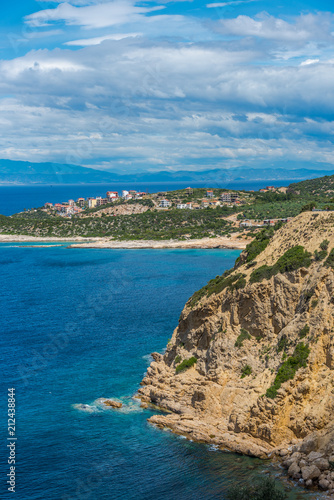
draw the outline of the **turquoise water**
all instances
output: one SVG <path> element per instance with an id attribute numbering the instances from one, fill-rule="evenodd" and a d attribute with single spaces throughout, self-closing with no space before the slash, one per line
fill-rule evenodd
<path id="1" fill-rule="evenodd" d="M 170 433 L 155 429 L 146 422 L 152 411 L 141 409 L 133 397 L 150 361 L 149 353 L 163 350 L 177 323 L 184 303 L 194 291 L 232 265 L 239 252 L 230 250 L 100 250 L 59 247 L 39 248 L 13 244 L 1 244 L 0 249 L 2 334 L 0 343 L 1 361 L 1 409 L 5 408 L 7 387 L 16 387 L 17 409 L 17 498 L 21 500 L 54 499 L 103 499 L 170 500 L 222 499 L 231 482 L 241 484 L 247 480 L 263 475 L 269 467 L 273 474 L 278 473 L 261 461 L 220 452 L 209 446 L 187 441 Z M 4 477 L 7 472 L 6 430 L 1 443 L 2 498 L 14 497 L 6 490 Z M 124 404 L 122 411 L 102 410 L 97 400 L 102 397 L 120 398 Z M 310 498 L 309 494 L 291 491 L 290 498 Z M 6 428 L 6 413 L 1 411 L 1 430 Z"/>

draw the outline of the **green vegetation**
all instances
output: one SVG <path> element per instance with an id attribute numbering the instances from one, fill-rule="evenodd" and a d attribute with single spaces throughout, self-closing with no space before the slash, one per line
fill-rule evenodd
<path id="1" fill-rule="evenodd" d="M 245 274 L 239 273 L 231 275 L 232 270 L 229 270 L 224 272 L 223 276 L 218 276 L 208 282 L 208 284 L 203 287 L 199 290 L 195 292 L 191 298 L 189 303 L 190 307 L 194 307 L 200 300 L 202 298 L 206 296 L 208 297 L 212 295 L 213 293 L 217 294 L 226 288 L 228 288 L 232 291 L 234 290 L 243 288 L 246 284 Z"/>
<path id="2" fill-rule="evenodd" d="M 254 260 L 268 245 L 270 240 L 274 233 L 274 228 L 266 228 L 259 232 L 251 243 L 247 245 L 246 249 L 247 255 L 246 262 L 250 262 Z"/>
<path id="3" fill-rule="evenodd" d="M 226 500 L 286 500 L 287 496 L 284 492 L 280 490 L 275 480 L 269 478 L 265 478 L 250 485 L 244 486 L 237 485 L 230 488 L 226 495 Z"/>
<path id="4" fill-rule="evenodd" d="M 308 325 L 307 324 L 300 330 L 299 335 L 300 339 L 302 339 L 306 337 L 309 333 L 310 329 Z"/>
<path id="5" fill-rule="evenodd" d="M 293 356 L 289 357 L 281 366 L 278 371 L 273 384 L 266 392 L 266 396 L 273 399 L 277 396 L 277 392 L 283 383 L 291 379 L 293 379 L 297 371 L 302 367 L 306 367 L 308 358 L 310 351 L 309 347 L 301 342 L 296 347 Z"/>
<path id="6" fill-rule="evenodd" d="M 325 265 L 328 267 L 332 267 L 334 270 L 334 248 L 333 248 L 330 253 L 326 261 L 325 260 Z"/>
<path id="7" fill-rule="evenodd" d="M 264 265 L 255 270 L 251 273 L 250 280 L 251 283 L 259 282 L 265 279 L 269 279 L 273 276 L 279 273 L 283 273 L 293 271 L 298 269 L 301 267 L 309 267 L 311 263 L 311 254 L 305 250 L 302 246 L 298 245 L 286 251 L 277 261 L 273 266 Z"/>
<path id="8" fill-rule="evenodd" d="M 250 365 L 245 365 L 242 369 L 241 374 L 242 372 L 241 378 L 245 378 L 247 376 L 251 375 L 252 371 L 252 369 Z"/>
<path id="9" fill-rule="evenodd" d="M 182 359 L 180 355 L 178 355 L 176 356 L 174 362 L 175 360 L 175 364 L 179 364 L 180 363 Z"/>
<path id="10" fill-rule="evenodd" d="M 68 237 L 80 236 L 87 237 L 112 237 L 119 240 L 136 240 L 141 239 L 156 240 L 198 238 L 226 235 L 238 229 L 232 227 L 231 223 L 222 218 L 225 214 L 224 210 L 218 208 L 214 209 L 192 210 L 179 210 L 175 209 L 163 211 L 149 210 L 142 214 L 96 217 L 84 217 L 74 216 L 70 219 L 61 217 L 51 217 L 44 219 L 29 219 L 18 215 L 10 217 L 0 216 L 0 226 L 2 234 L 18 234 L 39 236 Z"/>
<path id="11" fill-rule="evenodd" d="M 192 367 L 197 362 L 197 358 L 196 357 L 192 357 L 186 360 L 183 360 L 180 364 L 176 366 L 176 373 L 179 373 L 188 369 Z"/>
<path id="12" fill-rule="evenodd" d="M 285 334 L 284 333 L 278 342 L 277 347 L 277 352 L 285 351 L 287 348 L 289 344 L 288 340 Z"/>
<path id="13" fill-rule="evenodd" d="M 327 251 L 328 249 L 329 244 L 329 240 L 323 240 L 323 242 L 319 245 L 321 250 L 323 251 Z"/>
<path id="14" fill-rule="evenodd" d="M 241 327 L 241 332 L 237 338 L 236 342 L 235 343 L 235 347 L 241 348 L 243 345 L 244 340 L 248 340 L 251 339 L 251 336 L 248 331 L 242 328 Z"/>

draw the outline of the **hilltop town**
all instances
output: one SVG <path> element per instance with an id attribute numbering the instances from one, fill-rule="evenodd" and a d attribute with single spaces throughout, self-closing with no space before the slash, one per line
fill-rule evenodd
<path id="1" fill-rule="evenodd" d="M 265 227 L 287 222 L 303 211 L 313 210 L 326 211 L 334 209 L 333 176 L 306 182 L 307 190 L 304 183 L 292 184 L 286 187 L 267 186 L 257 191 L 231 190 L 220 188 L 187 188 L 173 191 L 152 193 L 140 192 L 130 189 L 119 192 L 115 190 L 107 191 L 104 196 L 73 199 L 63 202 L 52 203 L 48 201 L 41 207 L 36 207 L 8 217 L 0 216 L 0 235 L 24 235 L 37 238 L 102 238 L 107 241 L 174 241 L 185 242 L 189 240 L 198 241 L 211 239 L 209 246 L 236 248 L 243 248 Z"/>

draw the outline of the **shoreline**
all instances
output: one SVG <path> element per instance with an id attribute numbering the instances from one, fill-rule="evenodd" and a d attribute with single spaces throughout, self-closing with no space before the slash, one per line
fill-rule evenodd
<path id="1" fill-rule="evenodd" d="M 57 243 L 64 242 L 69 243 L 68 248 L 126 249 L 217 249 L 227 249 L 244 250 L 250 241 L 240 238 L 229 238 L 225 237 L 207 238 L 188 240 L 126 240 L 122 241 L 118 240 L 112 240 L 104 238 L 91 238 L 75 237 L 71 238 L 41 237 L 22 235 L 0 235 L 0 243 L 42 243 L 53 242 Z"/>

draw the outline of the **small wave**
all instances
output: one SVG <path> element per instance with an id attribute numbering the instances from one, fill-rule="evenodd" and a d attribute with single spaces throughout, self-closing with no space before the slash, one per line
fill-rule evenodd
<path id="1" fill-rule="evenodd" d="M 211 451 L 215 451 L 213 452 L 219 451 L 219 446 L 214 444 L 210 444 L 209 446 L 208 444 L 208 450 Z"/>
<path id="2" fill-rule="evenodd" d="M 142 359 L 144 359 L 148 364 L 152 364 L 150 363 L 154 360 L 153 359 L 151 355 L 152 354 L 148 354 L 143 356 L 142 355 Z"/>
<path id="3" fill-rule="evenodd" d="M 95 406 L 94 405 L 82 404 L 75 404 L 73 405 L 72 405 L 75 410 L 76 408 L 76 410 L 88 413 L 96 413 L 100 410 Z"/>

